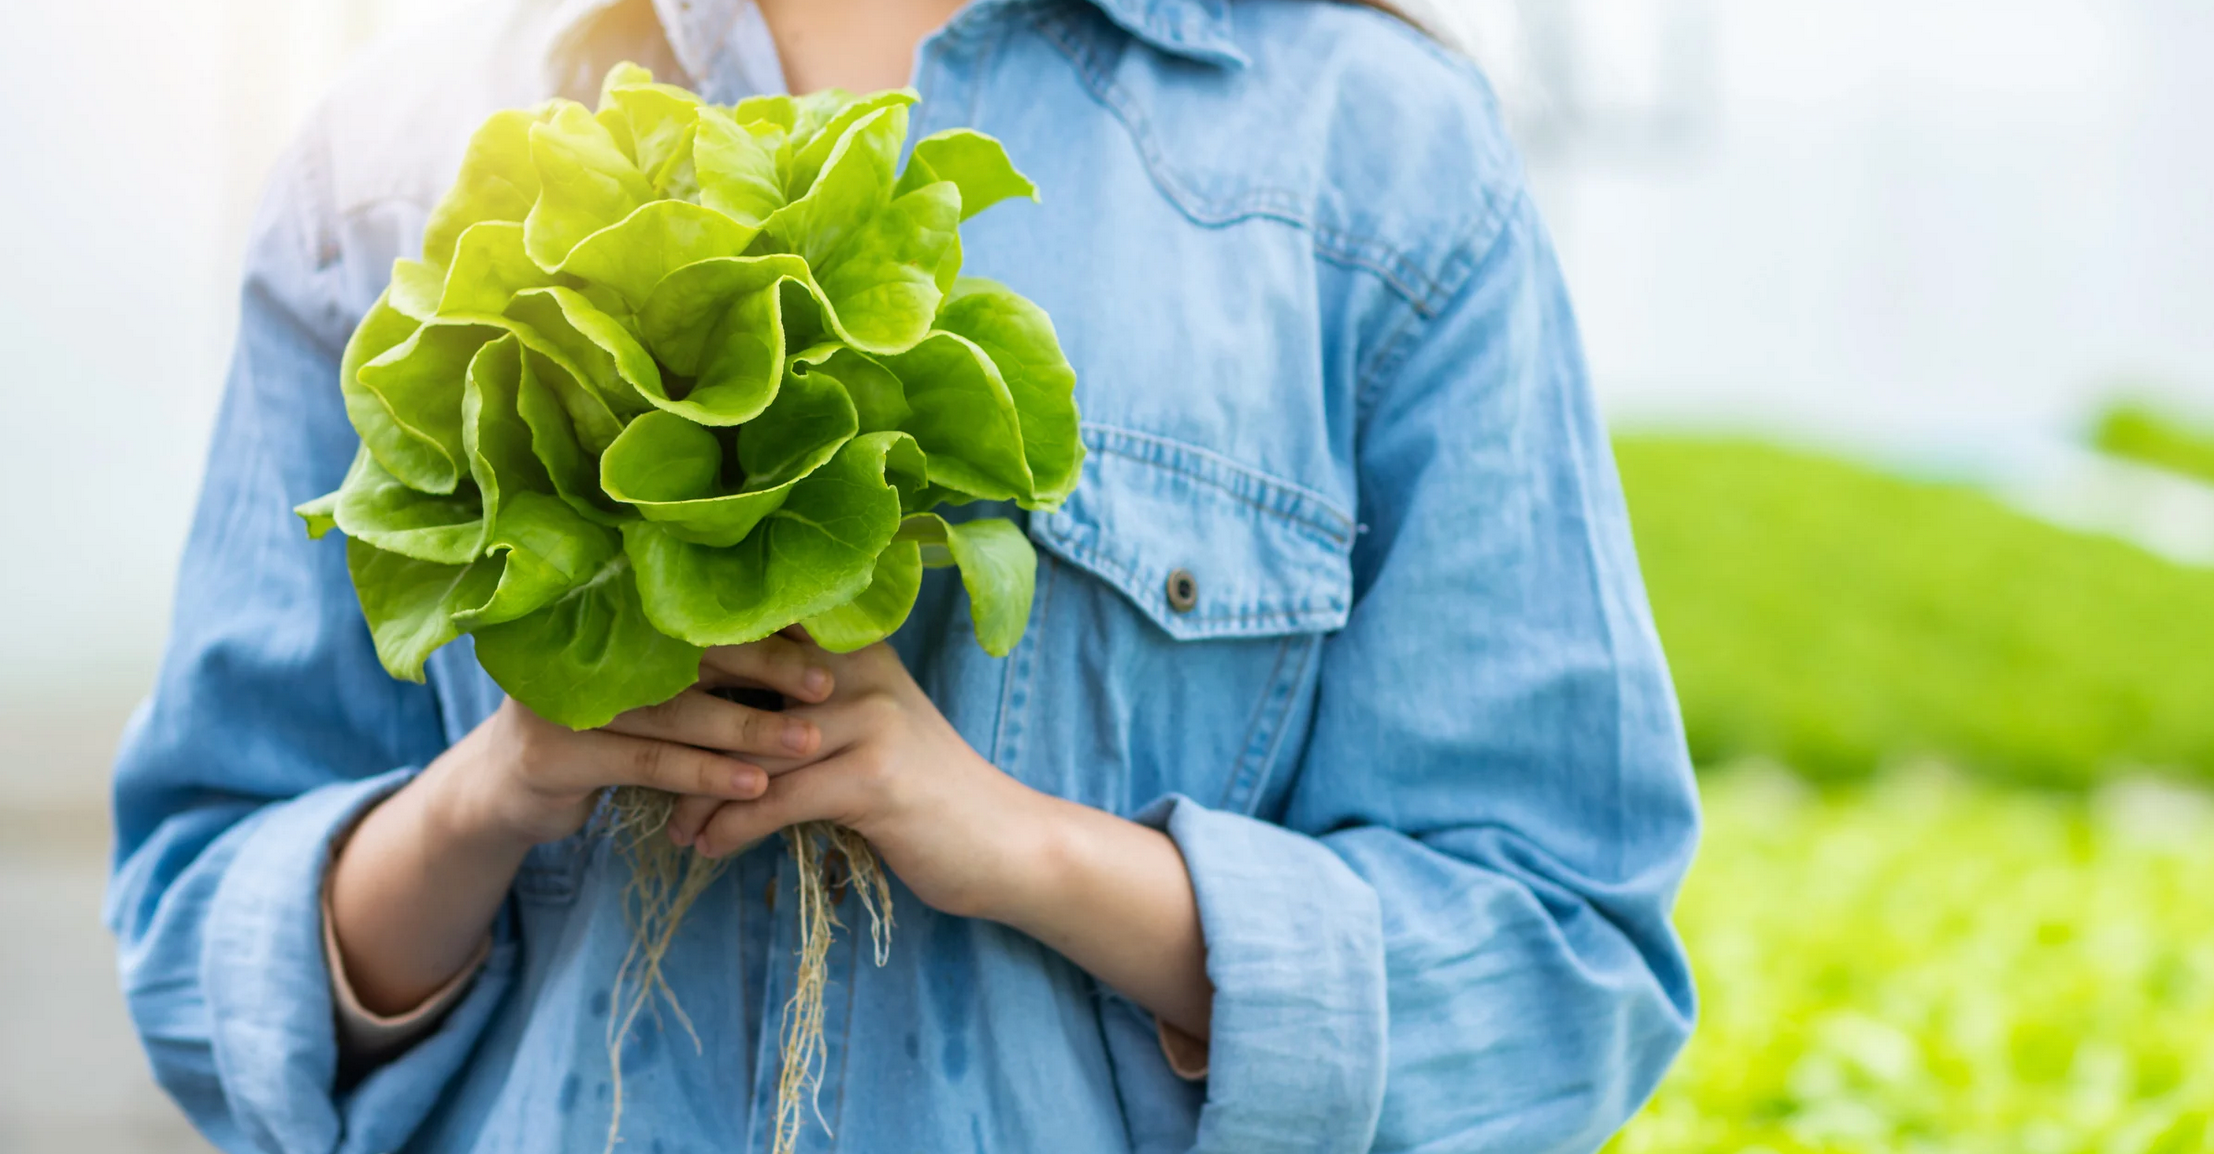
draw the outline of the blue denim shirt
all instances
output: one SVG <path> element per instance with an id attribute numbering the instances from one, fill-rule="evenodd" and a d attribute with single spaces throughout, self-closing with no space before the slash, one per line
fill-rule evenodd
<path id="1" fill-rule="evenodd" d="M 1561 279 L 1490 96 L 1474 69 L 1376 11 L 1302 0 L 978 0 L 919 51 L 917 135 L 964 123 L 1002 137 L 1044 198 L 994 209 L 964 229 L 968 270 L 1005 281 L 1050 311 L 1077 371 L 1088 463 L 1067 507 L 1026 521 L 1041 556 L 1029 631 L 1005 660 L 976 648 L 957 584 L 934 574 L 896 648 L 973 747 L 1031 786 L 1162 826 L 1190 864 L 1215 992 L 1207 1077 L 1173 1075 L 1144 1012 L 1032 939 L 998 924 L 939 915 L 901 889 L 888 965 L 875 966 L 854 904 L 831 960 L 827 1064 L 806 1151 L 1591 1151 L 1640 1104 L 1688 1033 L 1693 991 L 1667 911 L 1696 839 L 1695 788 Z M 722 100 L 782 84 L 759 16 L 733 0 L 494 0 L 378 52 L 339 87 L 281 166 L 252 236 L 238 341 L 157 688 L 128 731 L 115 784 L 119 848 L 108 906 L 129 1005 L 160 1081 L 214 1142 L 234 1151 L 598 1151 L 610 1116 L 609 989 L 628 943 L 621 862 L 589 836 L 540 847 L 517 879 L 484 967 L 435 1034 L 360 1079 L 341 1079 L 317 897 L 333 836 L 492 711 L 500 697 L 463 640 L 436 654 L 424 686 L 390 680 L 373 655 L 336 538 L 310 543 L 289 508 L 336 486 L 355 450 L 335 379 L 340 346 L 422 226 L 480 118 L 560 92 L 585 98 L 613 58 L 638 57 Z M 777 1023 L 794 971 L 793 870 L 773 842 L 746 855 L 691 912 L 667 975 L 702 1045 L 671 1020 L 641 1022 L 626 1054 L 626 1150 L 768 1150 L 776 1085 Z M 1164 585 L 1176 570 L 1196 579 L 1196 604 L 1172 604 Z"/>

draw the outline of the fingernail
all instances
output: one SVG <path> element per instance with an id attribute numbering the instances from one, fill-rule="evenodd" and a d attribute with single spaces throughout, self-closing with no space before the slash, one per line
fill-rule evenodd
<path id="1" fill-rule="evenodd" d="M 765 787 L 765 775 L 757 769 L 750 767 L 743 767 L 732 772 L 731 779 L 731 792 L 736 795 L 747 797 L 754 796 Z"/>
<path id="2" fill-rule="evenodd" d="M 816 667 L 807 670 L 802 679 L 804 688 L 810 693 L 818 695 L 828 694 L 831 683 L 831 675 L 827 670 Z"/>
<path id="3" fill-rule="evenodd" d="M 788 722 L 784 728 L 782 743 L 789 750 L 796 753 L 804 752 L 809 744 L 812 726 L 804 722 Z"/>
<path id="4" fill-rule="evenodd" d="M 680 848 L 688 845 L 691 839 L 685 831 L 676 826 L 672 825 L 667 828 L 668 836 L 672 843 Z"/>

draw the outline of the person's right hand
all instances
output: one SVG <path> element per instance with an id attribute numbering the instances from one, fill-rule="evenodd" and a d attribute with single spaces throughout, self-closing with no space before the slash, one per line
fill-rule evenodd
<path id="1" fill-rule="evenodd" d="M 543 718 L 511 698 L 425 770 L 445 800 L 432 811 L 445 813 L 463 841 L 523 848 L 573 835 L 589 818 L 601 790 L 613 786 L 646 786 L 688 796 L 750 801 L 766 791 L 768 775 L 746 757 L 803 758 L 815 752 L 822 736 L 811 722 L 726 701 L 707 691 L 729 685 L 771 689 L 799 702 L 820 703 L 831 695 L 833 679 L 818 650 L 777 635 L 744 645 L 709 649 L 703 659 L 700 683 L 667 702 L 627 712 L 599 730 L 574 731 Z"/>

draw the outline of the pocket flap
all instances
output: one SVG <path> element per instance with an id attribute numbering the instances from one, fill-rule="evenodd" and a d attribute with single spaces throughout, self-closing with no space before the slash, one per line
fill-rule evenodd
<path id="1" fill-rule="evenodd" d="M 1086 425 L 1081 433 L 1088 452 L 1079 485 L 1058 513 L 1032 515 L 1029 532 L 1040 545 L 1116 587 L 1177 640 L 1253 637 L 1335 630 L 1345 624 L 1353 588 L 1349 555 L 1354 523 L 1319 494 L 1263 474 L 1194 445 L 1113 427 Z"/>

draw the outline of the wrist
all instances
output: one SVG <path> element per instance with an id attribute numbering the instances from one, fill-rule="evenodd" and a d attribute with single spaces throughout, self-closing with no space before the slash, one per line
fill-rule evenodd
<path id="1" fill-rule="evenodd" d="M 996 882 L 977 915 L 1031 933 L 1067 898 L 1083 833 L 1083 819 L 1094 812 L 1087 808 L 1010 780 L 1020 793 L 1001 819 L 1001 863 L 993 872 Z"/>
<path id="2" fill-rule="evenodd" d="M 467 767 L 457 763 L 468 756 L 471 742 L 465 741 L 432 762 L 409 787 L 417 791 L 425 836 L 443 849 L 489 863 L 519 863 L 539 839 L 504 817 L 501 808 L 476 783 L 485 775 L 466 771 Z"/>

